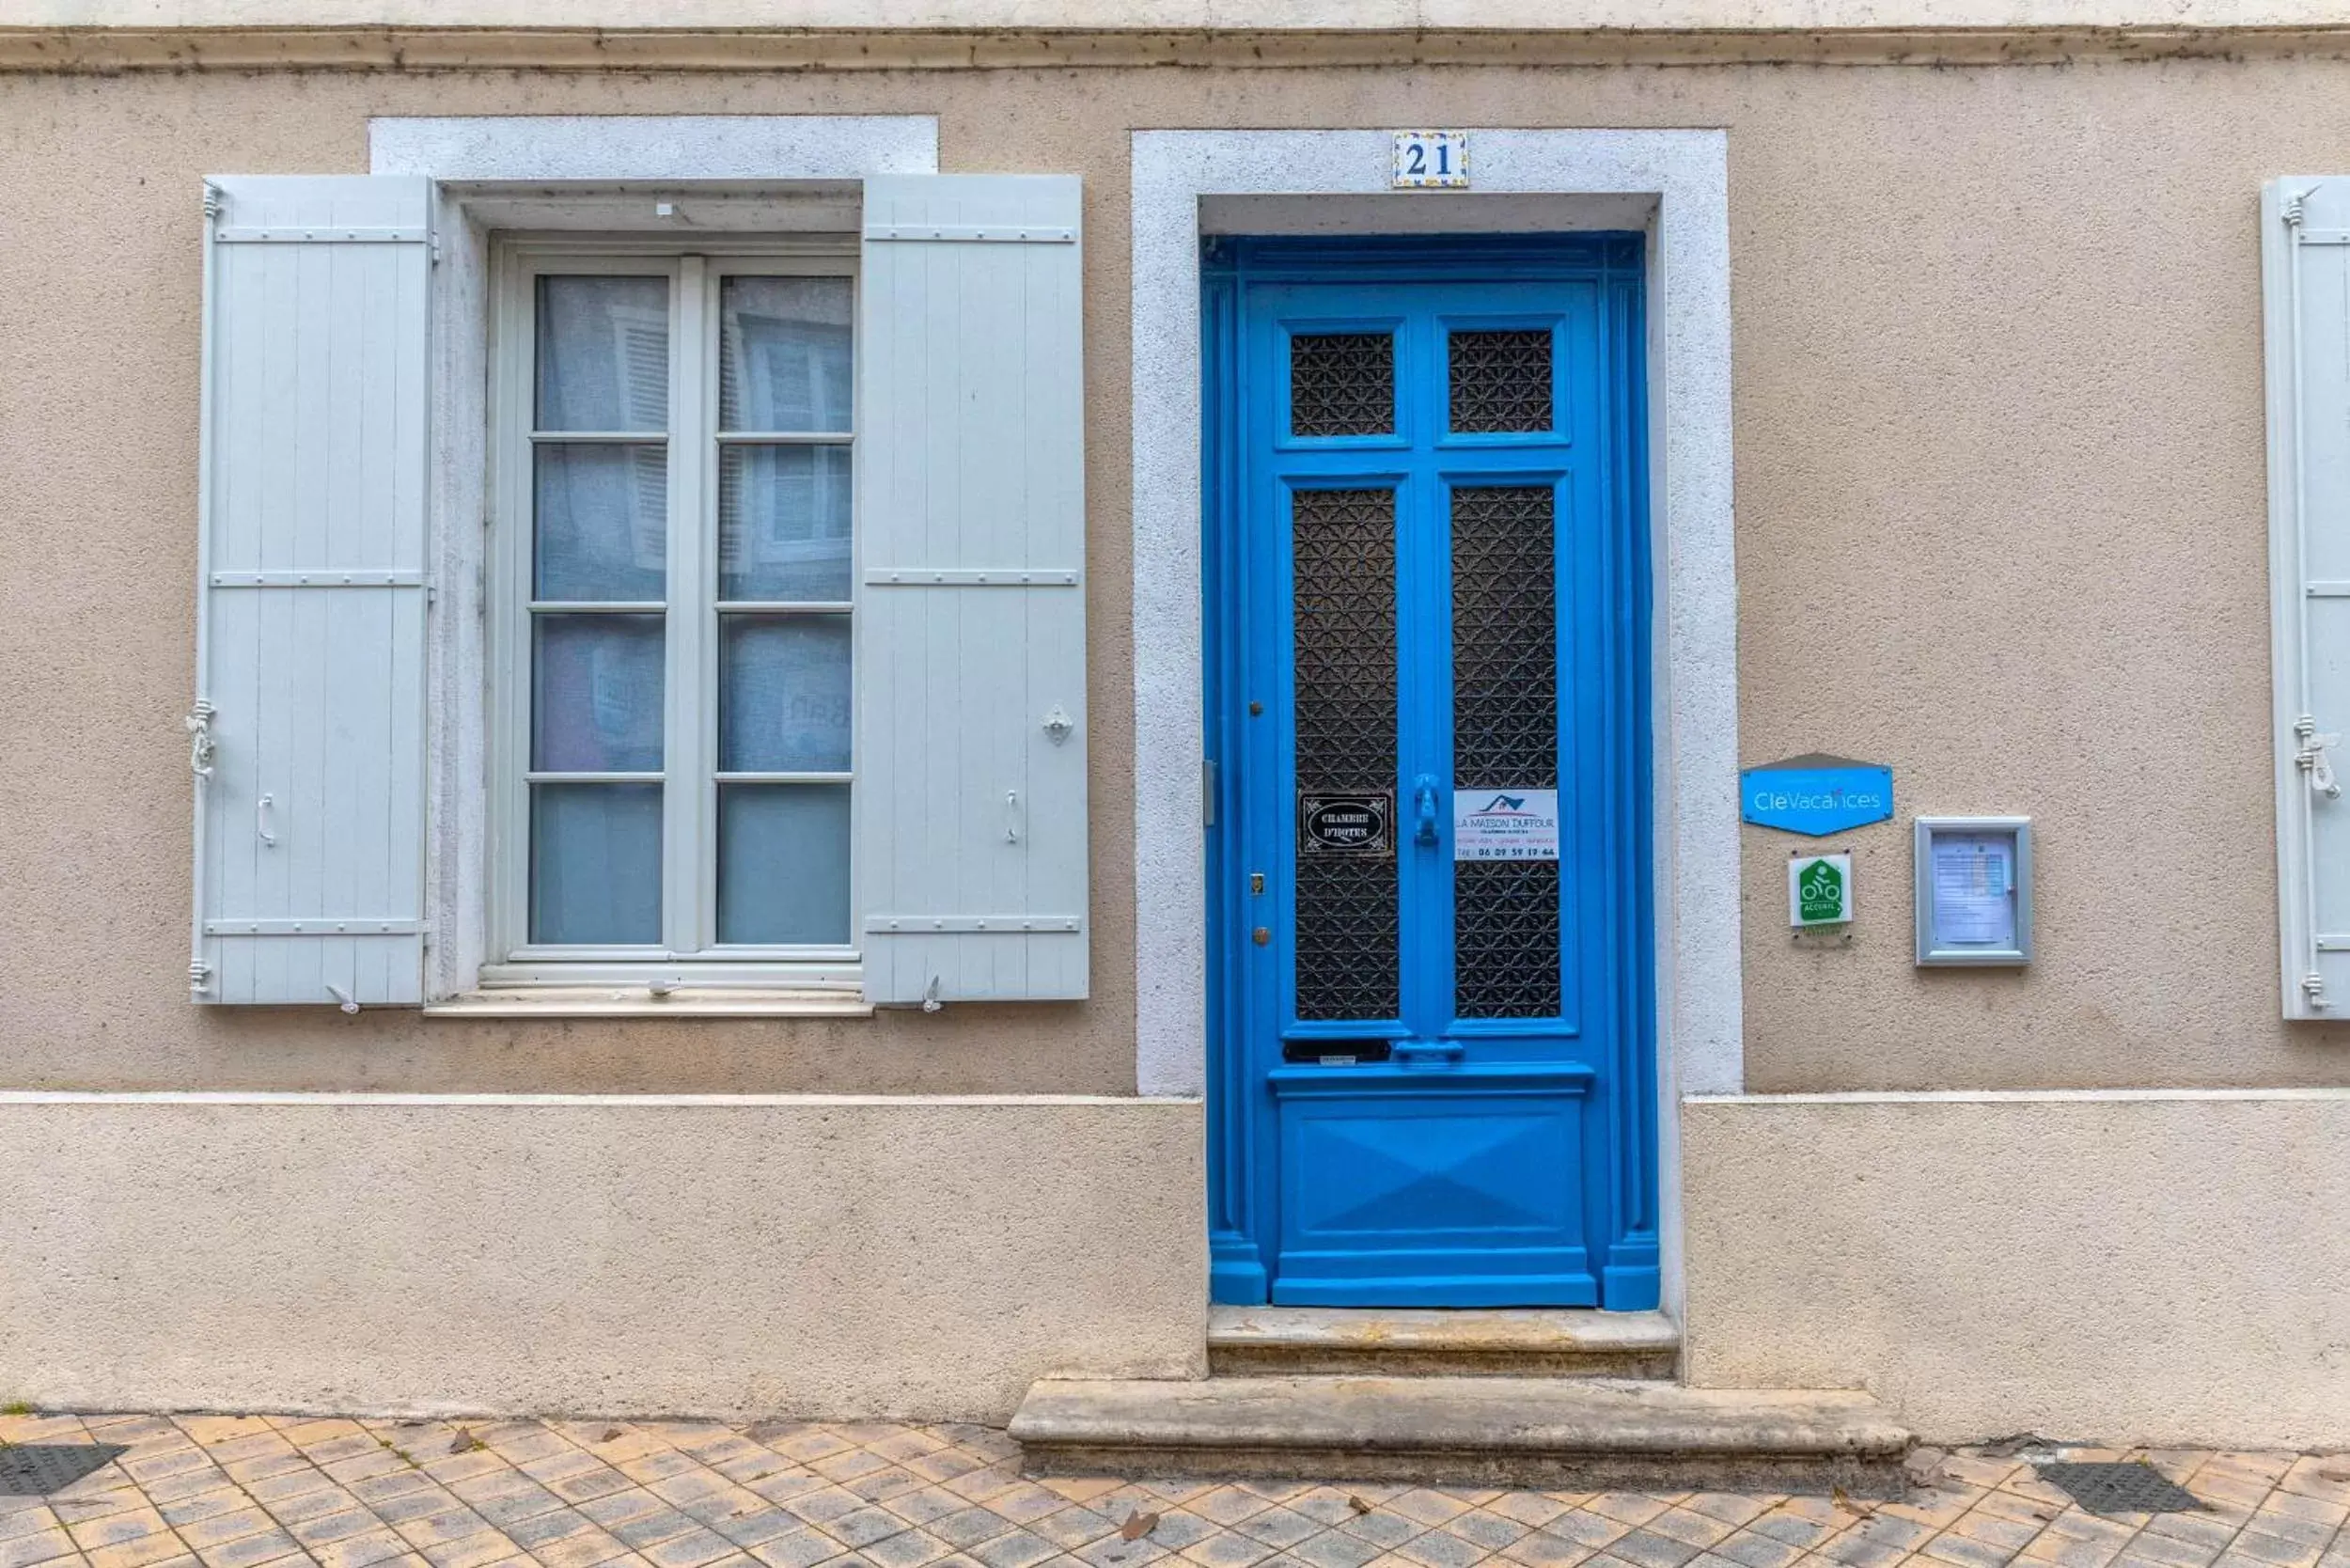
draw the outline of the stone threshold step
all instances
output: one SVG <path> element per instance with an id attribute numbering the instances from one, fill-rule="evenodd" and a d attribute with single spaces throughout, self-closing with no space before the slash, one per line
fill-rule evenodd
<path id="1" fill-rule="evenodd" d="M 1045 1379 L 1033 1384 L 1010 1427 L 1037 1472 L 1386 1481 L 1547 1488 L 1825 1492 L 1835 1486 L 1860 1496 L 1900 1496 L 1910 1435 L 1865 1392 L 1698 1389 L 1664 1382 L 1504 1377 L 1251 1376 L 1186 1381 Z"/>
<path id="2" fill-rule="evenodd" d="M 1462 1309 L 1215 1307 L 1210 1312 L 1207 1340 L 1211 1372 L 1244 1375 L 1332 1373 L 1590 1376 L 1670 1378 L 1676 1370 L 1681 1337 L 1674 1324 L 1659 1311 L 1610 1312 L 1586 1309 Z"/>

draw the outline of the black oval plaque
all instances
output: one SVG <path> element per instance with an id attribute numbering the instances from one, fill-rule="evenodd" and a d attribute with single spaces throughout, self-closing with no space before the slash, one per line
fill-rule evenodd
<path id="1" fill-rule="evenodd" d="M 1308 794 L 1300 796 L 1299 829 L 1301 853 L 1314 855 L 1386 855 L 1391 853 L 1392 794 L 1387 792 L 1340 794 Z"/>

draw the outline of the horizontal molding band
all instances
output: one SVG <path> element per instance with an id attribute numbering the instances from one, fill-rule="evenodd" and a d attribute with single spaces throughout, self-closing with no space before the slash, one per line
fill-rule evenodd
<path id="1" fill-rule="evenodd" d="M 1280 68 L 1317 65 L 1685 65 L 1813 63 L 1863 66 L 2052 65 L 2088 59 L 2350 57 L 2350 24 L 2234 27 L 2164 25 L 1782 29 L 1629 29 L 1406 31 L 848 30 L 337 27 L 0 27 L 0 71 L 111 72 L 142 70 L 577 71 L 651 70 L 692 71 L 1127 68 L 1146 66 Z"/>
<path id="2" fill-rule="evenodd" d="M 362 936 L 419 934 L 429 930 L 429 922 L 413 918 L 326 917 L 300 918 L 208 919 L 202 924 L 206 936 Z"/>
<path id="3" fill-rule="evenodd" d="M 1076 932 L 1082 928 L 1079 917 L 1061 915 L 947 915 L 941 916 L 881 915 L 867 917 L 864 929 L 870 933 L 885 935 L 989 934 L 1058 934 Z"/>
<path id="4" fill-rule="evenodd" d="M 1010 1108 L 1080 1106 L 1197 1106 L 1198 1097 L 1165 1096 L 929 1094 L 626 1094 L 442 1092 L 125 1090 L 0 1090 L 0 1107 L 55 1105 L 207 1105 L 211 1106 L 395 1108 L 419 1106 L 516 1108 L 572 1107 L 612 1109 L 744 1109 L 872 1107 L 908 1110 L 941 1107 Z"/>
<path id="5" fill-rule="evenodd" d="M 2350 1087 L 2278 1087 L 2274 1088 L 2144 1088 L 2049 1090 L 1880 1090 L 1776 1094 L 1700 1094 L 1682 1097 L 1686 1106 L 1882 1105 L 1988 1105 L 2042 1104 L 2078 1105 L 2192 1102 L 2308 1101 L 2350 1101 Z"/>

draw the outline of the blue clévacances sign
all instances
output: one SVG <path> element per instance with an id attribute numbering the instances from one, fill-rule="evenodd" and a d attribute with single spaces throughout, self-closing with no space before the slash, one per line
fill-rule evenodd
<path id="1" fill-rule="evenodd" d="M 1891 768 L 1822 754 L 1807 754 L 1742 772 L 1742 814 L 1745 822 L 1818 838 L 1893 817 L 1894 812 Z"/>

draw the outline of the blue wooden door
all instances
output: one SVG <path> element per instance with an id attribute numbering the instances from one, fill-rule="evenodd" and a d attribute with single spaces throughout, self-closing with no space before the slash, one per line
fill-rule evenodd
<path id="1" fill-rule="evenodd" d="M 1214 766 L 1214 1283 L 1218 1300 L 1336 1305 L 1654 1305 L 1656 1297 L 1647 808 L 1647 540 L 1641 519 L 1640 251 L 1631 236 L 1580 236 L 1557 242 L 1216 242 L 1208 265 L 1210 755 Z"/>

